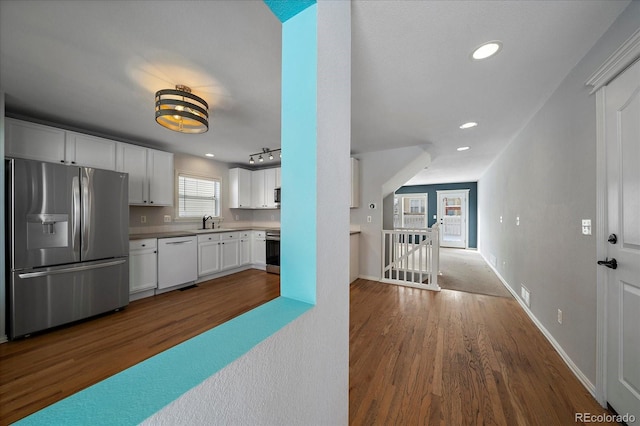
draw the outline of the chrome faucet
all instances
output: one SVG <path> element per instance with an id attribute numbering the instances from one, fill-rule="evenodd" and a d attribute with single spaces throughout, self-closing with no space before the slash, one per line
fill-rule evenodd
<path id="1" fill-rule="evenodd" d="M 214 218 L 210 215 L 208 216 L 204 215 L 202 221 L 202 229 L 206 229 L 206 224 L 207 220 L 212 219 Z"/>

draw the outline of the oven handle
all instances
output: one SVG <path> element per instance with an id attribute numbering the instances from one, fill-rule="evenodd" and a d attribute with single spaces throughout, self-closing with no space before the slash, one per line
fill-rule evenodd
<path id="1" fill-rule="evenodd" d="M 267 236 L 266 239 L 266 241 L 280 241 L 280 237 L 275 237 Z"/>

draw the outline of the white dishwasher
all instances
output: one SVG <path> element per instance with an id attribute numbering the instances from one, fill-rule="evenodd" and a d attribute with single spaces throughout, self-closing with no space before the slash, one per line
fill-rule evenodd
<path id="1" fill-rule="evenodd" d="M 162 238 L 158 239 L 158 289 L 164 289 L 190 282 L 194 282 L 197 278 L 197 238 L 193 236 Z"/>

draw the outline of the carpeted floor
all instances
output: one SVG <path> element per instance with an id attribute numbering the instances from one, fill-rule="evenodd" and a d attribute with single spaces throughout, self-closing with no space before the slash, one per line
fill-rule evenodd
<path id="1" fill-rule="evenodd" d="M 495 274 L 486 263 L 482 257 L 478 252 L 471 250 L 444 248 L 440 248 L 440 270 L 442 274 L 438 278 L 438 283 L 442 289 L 457 290 L 471 293 L 482 294 L 501 297 L 513 297 Z"/>

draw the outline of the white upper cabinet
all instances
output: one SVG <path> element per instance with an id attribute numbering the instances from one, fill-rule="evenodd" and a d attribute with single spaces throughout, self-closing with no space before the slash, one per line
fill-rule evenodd
<path id="1" fill-rule="evenodd" d="M 351 157 L 351 195 L 350 208 L 358 208 L 360 204 L 359 187 L 360 187 L 359 182 L 359 160 Z"/>
<path id="2" fill-rule="evenodd" d="M 172 206 L 174 197 L 174 181 L 173 154 L 151 149 L 147 149 L 147 175 L 149 182 L 149 203 L 152 205 Z"/>
<path id="3" fill-rule="evenodd" d="M 22 158 L 41 161 L 65 163 L 65 131 L 60 129 L 28 122 L 13 119 L 9 118 L 5 118 L 5 156 Z"/>
<path id="4" fill-rule="evenodd" d="M 174 177 L 173 166 L 173 154 L 119 142 L 117 154 L 117 170 L 129 173 L 129 205 L 173 206 Z"/>
<path id="5" fill-rule="evenodd" d="M 233 168 L 229 170 L 229 208 L 251 208 L 251 201 L 252 185 L 251 180 L 252 176 L 250 170 L 239 168 Z"/>
<path id="6" fill-rule="evenodd" d="M 65 159 L 67 163 L 96 168 L 110 170 L 116 170 L 116 150 L 117 142 L 107 139 L 66 131 Z"/>
<path id="7" fill-rule="evenodd" d="M 276 178 L 275 176 L 276 181 L 275 182 L 275 186 L 276 188 L 280 188 L 281 186 L 281 167 L 277 167 L 279 168 L 275 168 Z"/>
<path id="8" fill-rule="evenodd" d="M 252 172 L 252 208 L 276 208 L 274 197 L 274 190 L 276 187 L 276 168 L 267 169 L 257 170 Z"/>
<path id="9" fill-rule="evenodd" d="M 116 162 L 116 148 L 117 142 L 102 138 L 86 135 L 57 128 L 24 121 L 6 118 L 5 123 L 6 130 L 5 137 L 5 155 L 9 157 L 16 157 L 41 161 L 68 164 L 111 170 L 115 170 Z"/>
<path id="10" fill-rule="evenodd" d="M 146 170 L 147 168 L 147 149 L 139 146 L 122 143 L 118 144 L 117 167 L 117 171 L 129 173 L 129 204 L 138 204 L 145 205 L 148 201 Z"/>

